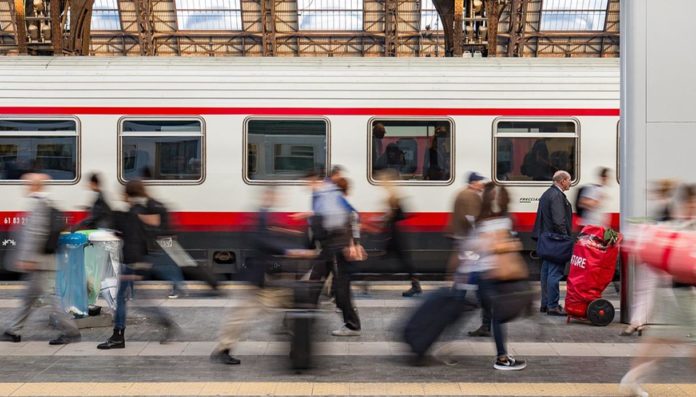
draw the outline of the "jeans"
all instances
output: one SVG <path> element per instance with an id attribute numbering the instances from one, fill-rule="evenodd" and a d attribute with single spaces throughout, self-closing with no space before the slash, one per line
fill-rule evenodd
<path id="1" fill-rule="evenodd" d="M 559 287 L 560 280 L 562 279 L 564 270 L 564 265 L 550 262 L 545 260 L 542 262 L 541 273 L 541 308 L 555 309 L 559 307 L 559 300 L 560 296 Z"/>
<path id="2" fill-rule="evenodd" d="M 132 280 L 129 280 L 135 273 L 131 267 L 127 265 L 122 265 L 116 300 L 116 310 L 114 316 L 114 329 L 125 330 L 127 311 L 127 305 L 126 298 L 129 285 L 133 289 L 134 284 Z M 160 325 L 168 326 L 172 324 L 172 321 L 160 307 L 156 306 L 145 308 L 140 309 L 156 320 Z"/>
<path id="3" fill-rule="evenodd" d="M 507 355 L 505 344 L 505 331 L 503 326 L 494 316 L 490 316 L 492 312 L 492 295 L 495 291 L 495 283 L 489 280 L 483 278 L 479 278 L 478 287 L 479 285 L 479 294 L 482 305 L 482 310 L 484 313 L 488 313 L 491 318 L 490 322 L 496 347 L 497 354 L 498 358 Z"/>
<path id="4" fill-rule="evenodd" d="M 481 310 L 481 325 L 486 328 L 491 329 L 492 322 L 492 318 L 490 308 L 483 305 L 483 301 L 484 299 L 483 295 L 482 288 L 477 289 L 477 298 L 479 302 L 482 305 Z M 469 274 L 468 283 L 474 285 L 480 285 L 481 277 L 481 272 L 473 272 Z"/>
<path id="5" fill-rule="evenodd" d="M 164 281 L 171 281 L 175 290 L 184 290 L 182 289 L 184 279 L 181 269 L 164 251 L 160 252 L 156 252 L 151 254 L 146 257 L 146 261 L 152 263 L 152 267 L 151 271 L 154 276 Z"/>

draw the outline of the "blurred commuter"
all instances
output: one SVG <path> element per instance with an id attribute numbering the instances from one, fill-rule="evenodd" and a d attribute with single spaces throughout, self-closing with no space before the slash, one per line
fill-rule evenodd
<path id="1" fill-rule="evenodd" d="M 386 190 L 386 210 L 383 220 L 383 228 L 386 232 L 387 236 L 386 245 L 385 249 L 387 257 L 395 257 L 398 261 L 402 269 L 407 273 L 411 283 L 411 288 L 401 294 L 405 297 L 413 297 L 422 293 L 422 289 L 418 278 L 415 273 L 415 268 L 409 253 L 409 247 L 406 235 L 402 229 L 401 222 L 406 219 L 406 213 L 403 207 L 403 200 L 399 192 L 396 187 L 395 182 L 398 178 L 398 174 L 395 170 L 389 169 L 385 169 L 380 172 L 378 177 L 381 185 Z"/>
<path id="2" fill-rule="evenodd" d="M 606 208 L 609 197 L 607 190 L 611 172 L 609 168 L 601 167 L 598 173 L 598 184 L 593 184 L 581 187 L 578 193 L 576 208 L 579 218 L 579 225 L 583 226 L 590 225 L 610 227 L 610 220 Z"/>
<path id="3" fill-rule="evenodd" d="M 92 173 L 89 178 L 89 189 L 96 194 L 95 200 L 89 209 L 89 215 L 79 223 L 72 227 L 72 231 L 88 229 L 110 228 L 112 221 L 112 212 L 110 207 L 104 196 L 101 187 L 101 178 L 98 173 Z"/>
<path id="4" fill-rule="evenodd" d="M 241 335 L 249 326 L 252 320 L 258 316 L 269 305 L 274 305 L 278 302 L 269 302 L 264 295 L 266 269 L 273 262 L 274 256 L 281 255 L 294 258 L 311 258 L 317 255 L 314 250 L 294 249 L 281 243 L 273 232 L 272 209 L 277 199 L 277 194 L 272 186 L 263 192 L 260 208 L 257 213 L 256 227 L 252 236 L 252 243 L 253 253 L 246 263 L 247 271 L 241 276 L 252 288 L 240 292 L 243 303 L 231 309 L 227 315 L 219 333 L 218 343 L 210 357 L 211 361 L 229 365 L 237 365 L 242 362 L 231 355 L 238 342 Z"/>
<path id="5" fill-rule="evenodd" d="M 525 361 L 514 358 L 506 353 L 505 330 L 502 322 L 507 320 L 502 319 L 499 313 L 493 309 L 497 305 L 512 306 L 511 302 L 503 302 L 509 292 L 514 292 L 508 296 L 513 296 L 515 300 L 519 299 L 515 293 L 519 291 L 514 284 L 520 281 L 526 282 L 527 273 L 526 266 L 518 253 L 521 248 L 519 241 L 512 238 L 512 222 L 508 215 L 509 195 L 504 187 L 497 187 L 494 182 L 486 184 L 483 192 L 481 210 L 476 222 L 475 236 L 470 246 L 479 256 L 478 261 L 473 261 L 469 270 L 475 274 L 479 290 L 479 294 L 485 321 L 490 321 L 481 325 L 480 331 L 485 327 L 492 326 L 497 353 L 494 369 L 503 370 L 520 370 L 526 367 Z M 497 270 L 496 267 L 505 267 Z"/>
<path id="6" fill-rule="evenodd" d="M 11 324 L 0 337 L 1 341 L 22 342 L 20 333 L 35 304 L 47 290 L 51 291 L 51 317 L 55 319 L 61 334 L 56 338 L 49 341 L 50 345 L 61 345 L 79 341 L 81 337 L 80 332 L 74 321 L 62 308 L 59 297 L 55 293 L 55 272 L 56 268 L 55 255 L 47 253 L 47 244 L 54 224 L 52 205 L 44 186 L 45 182 L 50 179 L 48 175 L 35 173 L 30 173 L 22 176 L 27 188 L 27 195 L 30 201 L 29 211 L 26 215 L 26 222 L 22 227 L 18 235 L 16 257 L 11 267 L 20 272 L 24 273 L 26 288 L 23 293 L 22 303 Z"/>
<path id="7" fill-rule="evenodd" d="M 126 309 L 126 292 L 129 282 L 139 279 L 152 273 L 154 266 L 148 262 L 148 247 L 154 245 L 153 235 L 146 230 L 146 223 L 153 224 L 159 223 L 158 214 L 151 214 L 151 209 L 147 208 L 148 199 L 143 182 L 139 180 L 131 180 L 125 184 L 124 199 L 130 208 L 125 212 L 114 212 L 114 228 L 122 239 L 122 258 L 123 262 L 119 279 L 113 335 L 105 342 L 98 345 L 97 349 L 104 350 L 125 348 Z M 164 327 L 164 332 L 160 340 L 164 343 L 171 339 L 176 329 L 174 322 L 157 306 L 149 308 L 158 324 Z"/>
<path id="8" fill-rule="evenodd" d="M 338 186 L 329 180 L 325 180 L 315 186 L 313 197 L 312 229 L 321 249 L 321 253 L 318 264 L 314 266 L 310 274 L 310 280 L 322 280 L 326 278 L 333 266 L 336 266 L 336 284 L 335 288 L 336 304 L 343 313 L 344 325 L 339 329 L 332 332 L 333 336 L 359 336 L 361 331 L 361 323 L 357 310 L 354 306 L 352 299 L 352 292 L 350 286 L 350 274 L 354 272 L 355 265 L 346 254 L 356 243 L 353 237 L 352 221 L 356 211 L 347 201 Z"/>
<path id="9" fill-rule="evenodd" d="M 675 348 L 690 349 L 691 359 L 696 361 L 696 351 L 693 347 L 694 337 L 696 333 L 696 295 L 694 291 L 696 277 L 692 275 L 690 279 L 676 280 L 674 285 L 658 284 L 655 293 L 655 306 L 661 308 L 654 313 L 651 323 L 654 323 L 647 332 L 648 339 L 646 343 L 642 344 L 633 361 L 632 367 L 621 380 L 621 387 L 635 396 L 648 396 L 647 392 L 641 386 L 648 376 L 657 369 L 657 364 L 666 357 L 671 357 Z M 677 216 L 669 224 L 669 228 L 676 232 L 683 231 L 696 232 L 696 185 L 687 185 L 682 189 Z"/>
<path id="10" fill-rule="evenodd" d="M 642 264 L 638 264 L 635 268 L 635 287 L 633 291 L 633 296 L 631 310 L 631 317 L 629 325 L 621 332 L 620 336 L 630 336 L 636 333 L 641 335 L 646 326 L 653 311 L 654 298 L 655 292 L 664 276 L 657 271 L 646 265 Z M 674 218 L 673 200 L 676 184 L 673 180 L 664 179 L 657 182 L 653 190 L 651 216 L 652 220 L 659 222 L 671 222 Z"/>
<path id="11" fill-rule="evenodd" d="M 471 172 L 467 179 L 467 186 L 459 191 L 456 196 L 448 227 L 448 231 L 454 239 L 455 248 L 451 259 L 450 269 L 455 267 L 454 263 L 459 264 L 460 257 L 470 261 L 475 262 L 475 253 L 468 248 L 468 239 L 473 233 L 476 221 L 480 214 L 482 202 L 481 195 L 486 184 L 487 179 L 477 172 Z M 491 335 L 490 330 L 491 319 L 490 314 L 487 310 L 482 310 L 482 321 L 481 325 L 477 330 L 468 332 L 470 336 L 479 336 L 486 337 Z M 469 284 L 477 284 L 478 275 L 474 272 L 469 273 Z"/>
<path id="12" fill-rule="evenodd" d="M 564 193 L 570 188 L 571 182 L 570 174 L 565 171 L 557 171 L 553 176 L 553 184 L 540 198 L 532 237 L 538 241 L 544 233 L 553 233 L 566 236 L 571 236 L 572 208 Z M 541 304 L 540 311 L 553 316 L 567 316 L 559 302 L 560 295 L 559 284 L 563 276 L 565 268 L 565 263 L 555 263 L 548 260 L 542 260 L 541 277 Z"/>
<path id="13" fill-rule="evenodd" d="M 183 284 L 184 279 L 182 270 L 163 248 L 166 247 L 172 247 L 175 241 L 175 234 L 171 228 L 170 215 L 166 206 L 161 202 L 149 195 L 144 185 L 142 185 L 144 195 L 144 200 L 142 204 L 146 211 L 140 215 L 142 221 L 148 238 L 148 256 L 147 261 L 152 264 L 152 274 L 158 278 L 172 283 L 172 289 L 168 297 L 171 299 L 177 299 L 184 291 Z"/>

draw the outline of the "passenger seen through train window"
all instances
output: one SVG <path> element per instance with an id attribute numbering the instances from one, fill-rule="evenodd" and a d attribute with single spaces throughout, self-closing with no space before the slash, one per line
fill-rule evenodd
<path id="1" fill-rule="evenodd" d="M 451 148 L 452 144 L 451 123 L 446 120 L 376 120 L 372 123 L 370 144 L 371 158 L 371 176 L 374 180 L 379 170 L 391 169 L 397 172 L 398 179 L 406 181 L 450 181 L 452 170 Z"/>
<path id="2" fill-rule="evenodd" d="M 571 173 L 572 180 L 576 178 L 576 153 L 578 146 L 578 136 L 576 123 L 572 121 L 499 121 L 496 125 L 494 133 L 496 157 L 495 168 L 496 180 L 503 182 L 542 181 L 551 181 L 553 174 L 560 169 Z"/>

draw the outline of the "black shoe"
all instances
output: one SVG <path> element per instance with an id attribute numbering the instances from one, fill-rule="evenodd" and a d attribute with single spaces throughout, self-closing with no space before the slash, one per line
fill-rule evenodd
<path id="1" fill-rule="evenodd" d="M 223 350 L 223 351 L 212 353 L 210 357 L 211 361 L 228 365 L 240 365 L 241 361 L 229 355 L 229 350 Z"/>
<path id="2" fill-rule="evenodd" d="M 567 316 L 567 313 L 563 311 L 562 307 L 559 306 L 559 307 L 547 310 L 547 315 L 552 316 Z"/>
<path id="3" fill-rule="evenodd" d="M 15 334 L 8 331 L 7 331 L 0 335 L 0 341 L 4 341 L 8 342 L 17 343 L 21 342 L 21 335 Z"/>
<path id="4" fill-rule="evenodd" d="M 413 280 L 411 284 L 411 288 L 408 290 L 402 293 L 403 298 L 404 297 L 411 297 L 422 294 L 422 289 L 418 280 Z"/>
<path id="5" fill-rule="evenodd" d="M 114 329 L 111 337 L 105 342 L 98 345 L 97 347 L 99 350 L 120 349 L 125 348 L 125 341 L 124 330 L 118 329 Z"/>
<path id="6" fill-rule="evenodd" d="M 540 307 L 539 311 L 542 313 L 547 313 L 548 309 L 546 306 L 542 306 L 544 307 Z"/>
<path id="7" fill-rule="evenodd" d="M 476 329 L 478 330 L 468 332 L 468 335 L 474 337 L 490 337 L 491 333 L 489 328 L 483 325 Z"/>
<path id="8" fill-rule="evenodd" d="M 66 344 L 79 342 L 81 339 L 81 335 L 77 334 L 79 335 L 71 336 L 65 335 L 61 335 L 57 338 L 53 339 L 49 341 L 49 345 L 66 345 Z"/>
<path id="9" fill-rule="evenodd" d="M 119 339 L 113 339 L 109 338 L 106 342 L 102 343 L 97 346 L 97 349 L 102 350 L 118 349 L 122 349 L 125 348 L 125 340 L 123 339 L 117 340 Z"/>

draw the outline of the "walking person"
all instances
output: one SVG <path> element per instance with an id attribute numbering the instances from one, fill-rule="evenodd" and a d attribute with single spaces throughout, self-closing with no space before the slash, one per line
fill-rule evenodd
<path id="1" fill-rule="evenodd" d="M 572 208 L 564 192 L 569 190 L 571 183 L 571 175 L 565 171 L 557 171 L 553 176 L 553 185 L 543 193 L 540 199 L 532 236 L 535 240 L 539 240 L 544 232 L 567 236 L 571 236 L 572 214 Z M 564 272 L 565 263 L 556 263 L 542 258 L 541 277 L 541 301 L 540 312 L 553 316 L 567 316 L 559 302 L 560 297 L 559 284 Z"/>
<path id="2" fill-rule="evenodd" d="M 47 174 L 31 173 L 22 177 L 26 184 L 28 197 L 30 201 L 30 209 L 26 216 L 26 222 L 20 230 L 17 242 L 16 258 L 12 266 L 17 270 L 23 273 L 26 284 L 20 308 L 11 324 L 0 337 L 1 341 L 21 342 L 21 331 L 35 304 L 47 289 L 52 291 L 51 298 L 51 317 L 56 320 L 61 333 L 58 337 L 49 341 L 49 345 L 61 345 L 79 341 L 81 337 L 80 332 L 74 321 L 62 308 L 59 297 L 55 293 L 55 274 L 56 268 L 55 255 L 46 253 L 46 245 L 52 231 L 52 204 L 45 190 L 45 182 L 50 179 Z"/>
<path id="3" fill-rule="evenodd" d="M 114 315 L 114 328 L 112 336 L 96 347 L 101 350 L 119 349 L 125 348 L 125 334 L 127 309 L 126 304 L 126 291 L 129 284 L 152 272 L 152 265 L 147 263 L 148 257 L 148 246 L 153 246 L 152 235 L 146 231 L 145 221 L 153 224 L 157 222 L 157 216 L 150 213 L 146 206 L 148 199 L 143 182 L 139 180 L 131 180 L 126 183 L 124 191 L 124 200 L 129 207 L 127 212 L 114 212 L 114 228 L 120 236 L 122 241 L 122 263 L 116 300 L 116 311 Z M 154 306 L 148 309 L 159 324 L 165 328 L 160 340 L 162 343 L 170 341 L 177 327 L 161 308 Z"/>
<path id="4" fill-rule="evenodd" d="M 481 214 L 477 217 L 475 235 L 471 247 L 479 256 L 479 260 L 475 261 L 471 269 L 476 275 L 480 300 L 482 304 L 482 311 L 489 320 L 492 328 L 497 354 L 494 368 L 500 370 L 520 370 L 526 368 L 526 361 L 509 356 L 506 347 L 505 327 L 501 318 L 499 313 L 494 310 L 495 305 L 511 306 L 512 302 L 497 302 L 498 299 L 503 299 L 510 289 L 515 289 L 514 283 L 521 281 L 526 282 L 527 273 L 526 266 L 518 252 L 521 248 L 519 241 L 512 238 L 512 221 L 508 215 L 509 196 L 505 188 L 491 182 L 486 184 L 482 196 Z M 508 268 L 518 266 L 511 271 L 519 271 L 520 274 L 504 279 L 495 276 L 496 265 Z M 501 265 L 500 261 L 508 261 Z"/>
<path id="5" fill-rule="evenodd" d="M 89 190 L 95 193 L 96 197 L 89 209 L 89 215 L 79 223 L 72 227 L 72 231 L 87 229 L 110 228 L 112 223 L 112 211 L 104 196 L 101 185 L 101 178 L 98 173 L 92 173 L 89 177 Z"/>
<path id="6" fill-rule="evenodd" d="M 397 171 L 388 168 L 383 170 L 379 174 L 379 178 L 380 184 L 386 192 L 386 210 L 383 220 L 383 228 L 386 232 L 387 238 L 385 249 L 387 257 L 392 256 L 396 258 L 400 264 L 402 269 L 407 273 L 411 283 L 411 288 L 401 294 L 404 297 L 411 297 L 422 294 L 422 289 L 420 282 L 415 273 L 415 268 L 409 252 L 409 246 L 406 235 L 402 230 L 401 222 L 406 219 L 406 214 L 403 207 L 403 200 L 394 182 L 399 179 Z"/>
<path id="7" fill-rule="evenodd" d="M 598 170 L 598 184 L 589 185 L 582 187 L 578 193 L 576 208 L 576 212 L 580 218 L 578 223 L 582 226 L 592 225 L 606 227 L 610 227 L 610 220 L 605 207 L 609 197 L 607 190 L 610 178 L 610 168 L 603 167 Z"/>
<path id="8" fill-rule="evenodd" d="M 272 209 L 277 199 L 277 193 L 273 187 L 269 187 L 263 193 L 257 216 L 256 228 L 251 239 L 254 252 L 246 262 L 247 269 L 242 278 L 249 284 L 251 288 L 240 292 L 243 303 L 231 309 L 225 318 L 225 322 L 220 329 L 217 345 L 210 356 L 211 361 L 228 365 L 239 365 L 242 361 L 232 355 L 242 333 L 249 327 L 251 320 L 263 312 L 269 302 L 264 298 L 265 276 L 268 265 L 273 262 L 275 255 L 281 255 L 292 258 L 314 258 L 316 254 L 315 250 L 297 249 L 292 249 L 281 244 L 273 232 Z"/>
<path id="9" fill-rule="evenodd" d="M 459 262 L 459 257 L 469 258 L 476 254 L 469 250 L 468 240 L 474 232 L 476 221 L 480 215 L 482 203 L 482 193 L 486 185 L 487 179 L 477 172 L 471 172 L 467 179 L 468 183 L 466 187 L 459 192 L 456 197 L 454 202 L 452 215 L 450 219 L 449 230 L 454 239 L 456 248 L 453 256 L 457 263 Z M 481 324 L 477 330 L 467 332 L 469 336 L 480 337 L 489 337 L 491 334 L 491 321 L 490 312 L 482 307 L 481 318 Z M 478 273 L 472 271 L 469 275 L 468 283 L 473 285 L 478 284 Z M 479 293 L 479 302 L 481 297 Z"/>

